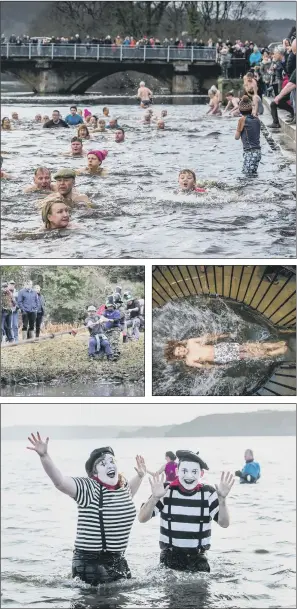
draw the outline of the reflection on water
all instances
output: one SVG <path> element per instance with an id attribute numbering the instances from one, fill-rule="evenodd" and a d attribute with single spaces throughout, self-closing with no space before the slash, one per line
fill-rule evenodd
<path id="1" fill-rule="evenodd" d="M 274 359 L 242 360 L 204 370 L 200 370 L 187 366 L 180 362 L 169 364 L 164 357 L 164 348 L 168 340 L 182 340 L 208 334 L 216 334 L 229 333 L 231 342 L 237 342 L 241 344 L 245 342 L 288 340 L 293 349 L 295 340 L 290 333 L 278 335 L 278 330 L 270 326 L 261 318 L 236 303 L 227 302 L 220 298 L 215 299 L 202 296 L 196 296 L 170 302 L 163 306 L 153 310 L 153 395 L 178 395 L 182 396 L 199 395 L 251 395 L 259 385 L 268 378 L 279 361 L 288 360 L 294 361 L 293 354 L 289 351 L 285 357 Z"/>
<path id="2" fill-rule="evenodd" d="M 72 382 L 53 385 L 53 384 L 40 383 L 25 385 L 23 386 L 19 384 L 15 385 L 8 385 L 1 388 L 1 393 L 2 397 L 144 397 L 144 383 L 130 383 L 118 384 L 97 382 L 91 381 L 87 384 L 76 382 Z"/>
<path id="3" fill-rule="evenodd" d="M 50 132 L 30 123 L 36 113 L 49 114 L 57 106 L 63 115 L 69 112 L 69 103 L 56 97 L 36 105 L 33 96 L 30 105 L 16 102 L 2 106 L 3 117 L 16 109 L 24 122 L 20 131 L 2 134 L 2 149 L 8 153 L 4 158 L 4 169 L 13 175 L 13 179 L 2 184 L 2 252 L 5 257 L 56 257 L 57 246 L 61 257 L 81 258 L 116 257 L 221 257 L 282 257 L 295 256 L 295 180 L 291 168 L 294 158 L 284 158 L 279 150 L 273 151 L 262 135 L 262 158 L 257 179 L 247 180 L 242 178 L 242 143 L 233 141 L 237 119 L 205 116 L 206 106 L 169 106 L 165 132 L 157 132 L 155 127 L 141 125 L 142 110 L 136 105 L 111 105 L 111 111 L 126 131 L 126 142 L 117 145 L 112 134 L 97 134 L 92 141 L 85 143 L 85 149 L 108 148 L 109 154 L 104 163 L 110 173 L 105 180 L 81 175 L 77 180 L 77 186 L 95 202 L 97 209 L 91 211 L 75 210 L 73 218 L 80 227 L 68 234 L 40 236 L 37 240 L 22 235 L 42 225 L 36 206 L 37 194 L 21 195 L 24 186 L 30 183 L 37 163 L 47 166 L 54 172 L 61 166 L 79 168 L 85 164 L 82 160 L 66 158 L 61 155 L 69 149 L 70 138 L 76 133 L 75 129 Z M 211 181 L 208 192 L 200 195 L 175 195 L 179 170 L 187 166 L 196 171 L 198 179 Z M 102 117 L 102 106 L 96 102 L 91 111 Z M 154 109 L 159 112 L 162 107 L 155 105 Z"/>

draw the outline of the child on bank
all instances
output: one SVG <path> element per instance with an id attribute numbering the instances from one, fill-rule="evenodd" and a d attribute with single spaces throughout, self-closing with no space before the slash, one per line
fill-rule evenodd
<path id="1" fill-rule="evenodd" d="M 252 114 L 253 109 L 252 102 L 248 96 L 244 95 L 239 103 L 239 110 L 241 114 L 237 126 L 235 134 L 235 139 L 237 140 L 241 139 L 243 146 L 243 168 L 242 170 L 245 175 L 252 176 L 257 175 L 258 166 L 260 162 L 261 158 L 260 133 L 260 119 Z"/>

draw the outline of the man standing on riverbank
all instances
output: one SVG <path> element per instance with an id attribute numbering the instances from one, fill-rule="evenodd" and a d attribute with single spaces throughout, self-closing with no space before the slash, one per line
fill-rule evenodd
<path id="1" fill-rule="evenodd" d="M 20 290 L 18 294 L 17 303 L 21 311 L 22 317 L 22 339 L 24 340 L 34 338 L 34 331 L 36 320 L 38 307 L 39 307 L 38 297 L 36 292 L 33 288 L 33 282 L 30 280 L 25 283 L 24 288 Z"/>

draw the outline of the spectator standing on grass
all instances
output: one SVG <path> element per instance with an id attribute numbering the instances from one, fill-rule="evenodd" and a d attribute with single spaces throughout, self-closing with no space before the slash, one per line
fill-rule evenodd
<path id="1" fill-rule="evenodd" d="M 34 290 L 36 291 L 39 305 L 38 306 L 36 318 L 36 337 L 37 339 L 40 335 L 40 331 L 43 319 L 45 312 L 45 301 L 44 297 L 41 293 L 41 287 L 38 285 L 34 285 Z"/>
<path id="2" fill-rule="evenodd" d="M 1 287 L 1 343 L 5 336 L 8 342 L 13 342 L 13 337 L 11 328 L 12 320 L 12 312 L 14 305 L 15 307 L 15 302 L 11 292 L 9 289 L 7 282 L 4 282 Z"/>
<path id="3" fill-rule="evenodd" d="M 33 290 L 33 282 L 30 280 L 25 283 L 24 287 L 19 291 L 17 301 L 18 307 L 20 308 L 22 316 L 22 339 L 25 340 L 28 338 L 34 338 L 34 330 L 36 322 L 37 312 L 39 307 L 39 303 L 37 294 L 35 290 Z"/>
<path id="4" fill-rule="evenodd" d="M 18 343 L 18 310 L 17 301 L 18 293 L 15 288 L 15 281 L 11 279 L 8 283 L 8 288 L 11 293 L 13 299 L 15 304 L 12 307 L 11 328 L 12 336 L 15 343 Z"/>

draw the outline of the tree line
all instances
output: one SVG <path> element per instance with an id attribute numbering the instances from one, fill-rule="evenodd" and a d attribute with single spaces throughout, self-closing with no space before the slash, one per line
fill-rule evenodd
<path id="1" fill-rule="evenodd" d="M 35 266 L 22 266 L 10 265 L 1 267 L 1 282 L 12 280 L 16 281 L 16 288 L 20 289 L 26 281 L 31 279 L 35 285 L 40 285 L 46 302 L 46 317 L 56 323 L 73 323 L 85 317 L 86 307 L 92 304 L 98 306 L 104 303 L 107 296 L 113 293 L 116 284 L 123 286 L 123 290 L 129 290 L 138 297 L 144 297 L 144 267 L 140 266 L 49 266 L 45 267 Z"/>
<path id="2" fill-rule="evenodd" d="M 174 2 L 162 1 L 157 2 L 105 1 L 84 2 L 78 1 L 61 1 L 45 3 L 44 9 L 31 24 L 29 33 L 33 35 L 58 36 L 70 36 L 77 33 L 81 36 L 89 35 L 98 38 L 108 35 L 114 37 L 118 35 L 125 36 L 129 35 L 139 38 L 145 35 L 157 37 L 180 37 L 184 32 L 186 36 L 206 39 L 210 36 L 217 38 L 248 38 L 252 36 L 256 39 L 265 38 L 266 27 L 264 3 L 249 1 L 204 1 L 197 1 Z"/>

